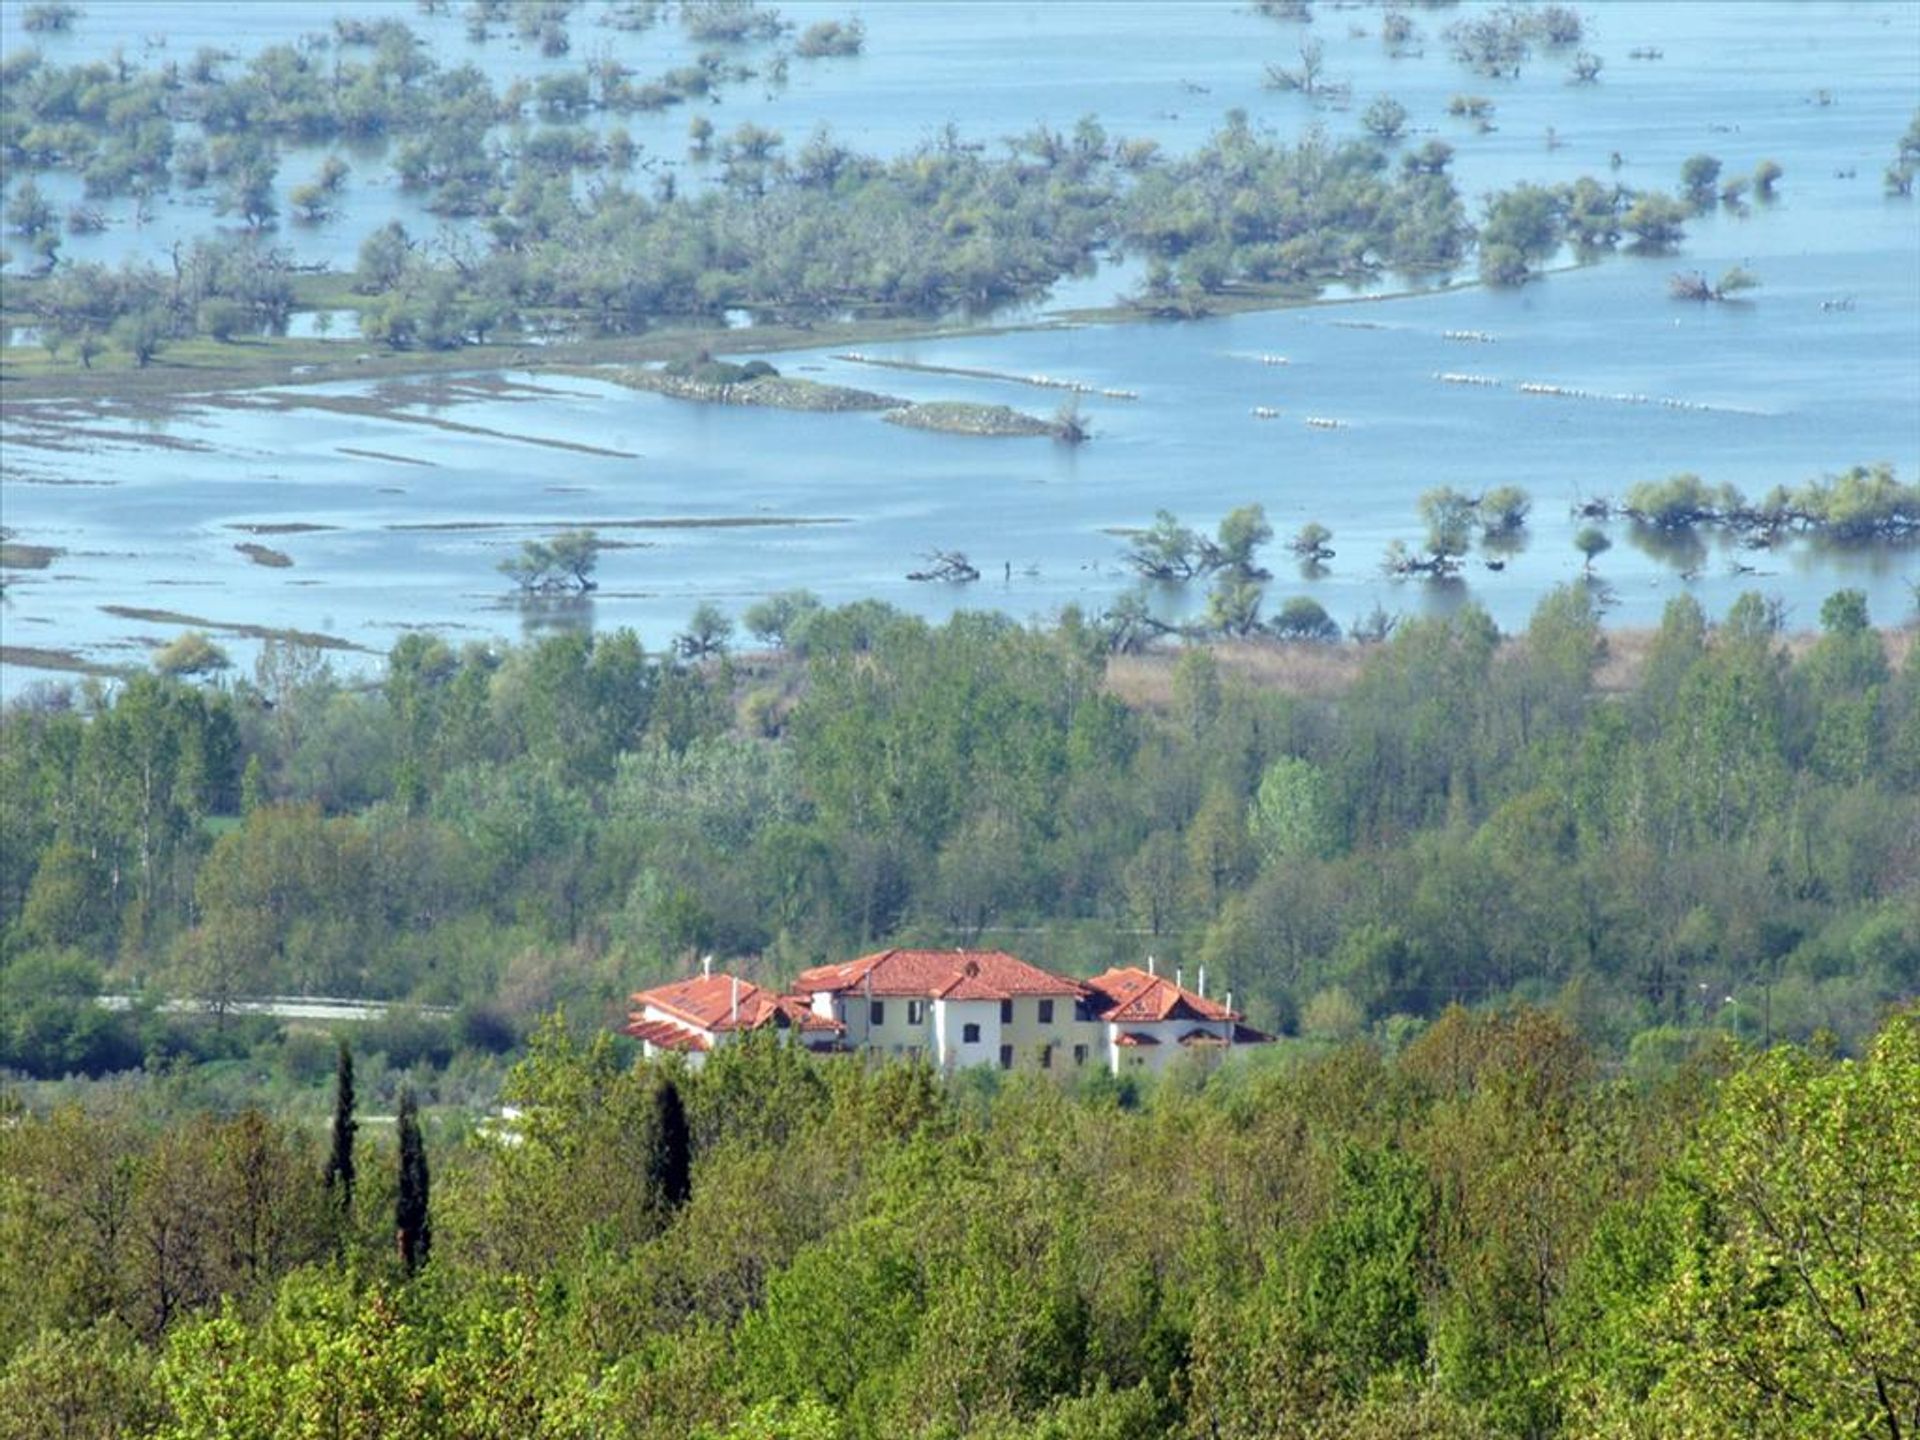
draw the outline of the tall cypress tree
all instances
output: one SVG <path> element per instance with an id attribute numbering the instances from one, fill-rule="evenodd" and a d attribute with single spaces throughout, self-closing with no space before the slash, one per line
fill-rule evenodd
<path id="1" fill-rule="evenodd" d="M 411 1276 L 428 1260 L 431 1244 L 428 1167 L 417 1115 L 416 1099 L 410 1086 L 401 1091 L 397 1120 L 398 1142 L 398 1186 L 396 1206 L 396 1238 L 400 1257 L 407 1274 Z"/>
<path id="2" fill-rule="evenodd" d="M 356 1175 L 354 1153 L 355 1136 L 358 1126 L 355 1117 L 355 1094 L 352 1056 L 347 1043 L 343 1039 L 338 1046 L 336 1069 L 336 1092 L 332 1131 L 332 1146 L 325 1177 L 329 1191 L 337 1190 L 337 1202 L 342 1216 L 350 1216 Z"/>
<path id="3" fill-rule="evenodd" d="M 654 1129 L 652 1149 L 648 1158 L 647 1177 L 653 1191 L 668 1211 L 680 1208 L 690 1197 L 691 1140 L 684 1104 L 672 1079 L 663 1079 L 654 1093 Z"/>

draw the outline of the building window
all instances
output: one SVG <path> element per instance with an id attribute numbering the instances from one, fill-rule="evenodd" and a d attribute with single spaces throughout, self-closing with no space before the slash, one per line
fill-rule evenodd
<path id="1" fill-rule="evenodd" d="M 1043 999 L 1038 1002 L 1038 1019 L 1040 1024 L 1052 1024 L 1054 1019 L 1054 1001 L 1050 999 Z"/>
<path id="2" fill-rule="evenodd" d="M 1040 1055 L 1040 1067 L 1044 1070 L 1052 1068 L 1053 1045 L 1046 1045 L 1041 1048 Z"/>
<path id="3" fill-rule="evenodd" d="M 1011 1024 L 1013 1020 L 1013 1000 L 1005 999 L 1000 1002 L 1000 1020 L 1002 1024 Z"/>
<path id="4" fill-rule="evenodd" d="M 966 1044 L 977 1044 L 980 1040 L 980 1025 L 976 1023 L 967 1023 L 962 1026 L 962 1042 Z"/>
<path id="5" fill-rule="evenodd" d="M 1013 1067 L 1013 1046 L 1009 1044 L 1004 1044 L 999 1047 L 999 1059 L 1000 1069 L 1009 1070 Z"/>
<path id="6" fill-rule="evenodd" d="M 869 1001 L 869 1021 L 870 1025 L 877 1027 L 884 1023 L 885 1009 L 883 1001 Z"/>
<path id="7" fill-rule="evenodd" d="M 911 1026 L 918 1026 L 924 1023 L 925 1015 L 925 1002 L 920 1000 L 908 1000 L 907 1005 L 907 1023 Z"/>
<path id="8" fill-rule="evenodd" d="M 1073 1059 L 1075 1066 L 1083 1066 L 1087 1060 L 1088 1048 L 1085 1044 L 1076 1044 L 1073 1048 Z"/>

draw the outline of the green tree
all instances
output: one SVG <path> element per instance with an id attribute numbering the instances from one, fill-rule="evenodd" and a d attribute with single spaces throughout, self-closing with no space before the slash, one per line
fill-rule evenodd
<path id="1" fill-rule="evenodd" d="M 147 306 L 123 316 L 112 325 L 111 336 L 134 360 L 138 368 L 146 368 L 165 346 L 172 333 L 172 326 L 164 311 L 156 306 Z"/>
<path id="2" fill-rule="evenodd" d="M 1344 1387 L 1352 1394 L 1364 1390 L 1373 1375 L 1418 1365 L 1425 1356 L 1427 1338 L 1421 1308 L 1416 1267 L 1431 1201 L 1427 1177 L 1418 1162 L 1400 1152 L 1350 1147 L 1341 1156 L 1334 1214 L 1306 1236 L 1290 1260 L 1290 1298 L 1298 1309 L 1306 1341 L 1332 1361 Z"/>
<path id="3" fill-rule="evenodd" d="M 1278 638 L 1331 644 L 1341 638 L 1340 626 L 1316 600 L 1305 596 L 1294 596 L 1287 599 L 1276 614 L 1267 623 L 1267 630 Z"/>
<path id="4" fill-rule="evenodd" d="M 742 621 L 749 632 L 765 643 L 775 647 L 784 647 L 799 640 L 807 620 L 822 608 L 820 600 L 812 592 L 802 589 L 778 592 L 748 606 L 742 615 Z"/>
<path id="5" fill-rule="evenodd" d="M 356 1172 L 354 1150 L 358 1123 L 355 1117 L 354 1069 L 351 1050 L 343 1038 L 337 1045 L 334 1109 L 330 1133 L 331 1147 L 325 1174 L 326 1186 L 335 1193 L 340 1214 L 350 1220 L 353 1211 L 353 1194 Z"/>
<path id="6" fill-rule="evenodd" d="M 1156 512 L 1154 524 L 1137 536 L 1126 558 L 1142 575 L 1152 579 L 1175 582 L 1188 580 L 1201 573 L 1204 563 L 1204 541 L 1193 530 L 1181 524 L 1173 512 L 1162 510 Z"/>
<path id="7" fill-rule="evenodd" d="M 220 646 L 210 640 L 203 631 L 188 630 L 156 652 L 153 661 L 154 667 L 160 674 L 177 677 L 208 674 L 231 667 L 231 660 Z"/>
<path id="8" fill-rule="evenodd" d="M 687 660 L 700 660 L 723 654 L 730 640 L 733 629 L 733 622 L 713 602 L 702 602 L 695 610 L 689 620 L 687 629 L 674 638 L 675 652 Z"/>
<path id="9" fill-rule="evenodd" d="M 1502 485 L 1493 488 L 1481 496 L 1476 507 L 1483 532 L 1490 537 L 1511 536 L 1524 528 L 1531 508 L 1531 498 L 1527 491 L 1518 486 Z"/>
<path id="10" fill-rule="evenodd" d="M 1207 553 L 1210 567 L 1224 570 L 1234 581 L 1248 581 L 1268 578 L 1267 573 L 1257 565 L 1256 551 L 1272 539 L 1273 531 L 1262 506 L 1254 504 L 1239 507 L 1228 513 L 1219 524 L 1216 542 Z"/>
<path id="11" fill-rule="evenodd" d="M 1382 95 L 1371 102 L 1360 118 L 1362 127 L 1378 140 L 1388 143 L 1398 140 L 1404 132 L 1409 113 L 1404 106 L 1390 96 Z"/>
<path id="12" fill-rule="evenodd" d="M 1339 843 L 1332 795 L 1324 774 L 1312 762 L 1287 755 L 1270 762 L 1263 774 L 1249 814 L 1248 832 L 1267 863 L 1330 855 Z"/>
<path id="13" fill-rule="evenodd" d="M 1697 207 L 1709 207 L 1713 202 L 1715 189 L 1722 167 L 1718 158 L 1698 152 L 1684 161 L 1681 170 L 1681 188 L 1688 200 Z"/>
<path id="14" fill-rule="evenodd" d="M 1582 554 L 1585 572 L 1590 574 L 1594 562 L 1599 556 L 1612 548 L 1612 542 L 1604 531 L 1595 526 L 1587 526 L 1578 531 L 1574 538 L 1575 548 Z"/>
<path id="15" fill-rule="evenodd" d="M 1327 527 L 1317 522 L 1311 522 L 1301 528 L 1289 542 L 1288 548 L 1304 562 L 1311 565 L 1332 558 L 1334 552 L 1327 546 L 1333 535 Z"/>
<path id="16" fill-rule="evenodd" d="M 1433 564 L 1442 574 L 1454 568 L 1471 547 L 1476 505 L 1472 498 L 1450 487 L 1438 487 L 1424 492 L 1419 499 L 1419 516 L 1427 528 L 1426 546 Z"/>
<path id="17" fill-rule="evenodd" d="M 431 1249 L 432 1235 L 429 1170 L 417 1112 L 417 1103 L 412 1087 L 408 1085 L 401 1090 L 397 1117 L 398 1159 L 395 1220 L 398 1255 L 406 1274 L 411 1277 L 427 1262 Z"/>
<path id="18" fill-rule="evenodd" d="M 646 1173 L 647 1184 L 662 1206 L 670 1212 L 684 1208 L 691 1194 L 691 1137 L 685 1109 L 677 1086 L 671 1076 L 662 1078 L 654 1090 L 653 1123 Z"/>
<path id="19" fill-rule="evenodd" d="M 1657 191 L 1640 193 L 1621 216 L 1620 225 L 1623 232 L 1634 237 L 1636 247 L 1651 252 L 1663 251 L 1677 245 L 1684 237 L 1684 223 L 1688 213 L 1686 205 L 1673 197 Z"/>
<path id="20" fill-rule="evenodd" d="M 1834 1063 L 1786 1047 L 1754 1060 L 1727 1084 L 1702 1129 L 1683 1172 L 1689 1197 L 1669 1258 L 1668 1275 L 1637 1320 L 1652 1342 L 1652 1382 L 1641 1397 L 1613 1376 L 1601 1408 L 1605 1419 L 1634 1424 L 1645 1433 L 1740 1434 L 1767 1440 L 1849 1434 L 1895 1437 L 1909 1433 L 1920 1408 L 1920 1379 L 1911 1362 L 1920 1351 L 1920 1268 L 1913 1263 L 1920 1216 L 1920 1128 L 1910 1122 L 1920 1110 L 1920 1019 L 1909 1011 L 1892 1016 L 1866 1056 Z"/>
<path id="21" fill-rule="evenodd" d="M 1488 204 L 1487 214 L 1480 233 L 1482 275 L 1495 283 L 1512 283 L 1529 275 L 1533 266 L 1550 257 L 1561 243 L 1563 231 L 1562 198 L 1550 187 L 1522 183 L 1495 195 Z"/>

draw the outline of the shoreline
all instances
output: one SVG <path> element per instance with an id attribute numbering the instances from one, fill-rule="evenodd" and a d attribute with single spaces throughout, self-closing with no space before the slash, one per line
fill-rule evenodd
<path id="1" fill-rule="evenodd" d="M 1279 640 L 1215 639 L 1198 643 L 1218 661 L 1223 673 L 1262 689 L 1300 697 L 1328 697 L 1345 693 L 1378 645 L 1344 638 L 1330 643 Z M 1140 653 L 1108 655 L 1105 679 L 1107 688 L 1126 703 L 1149 709 L 1170 705 L 1174 671 L 1185 646 L 1171 645 Z M 1598 698 L 1619 698 L 1637 690 L 1657 627 L 1642 625 L 1611 627 L 1601 623 L 1606 649 L 1595 668 L 1591 691 Z M 49 679 L 58 676 L 121 678 L 147 670 L 144 665 L 94 661 L 74 651 L 47 646 L 0 646 L 0 667 Z M 1920 639 L 1920 623 L 1873 626 L 1892 670 L 1899 671 Z M 749 679 L 798 661 L 782 652 L 740 649 L 731 656 L 741 675 Z M 1778 634 L 1777 644 L 1798 661 L 1822 635 L 1816 628 Z M 1495 663 L 1524 647 L 1525 632 L 1504 633 Z M 230 635 L 266 628 L 203 622 L 209 632 Z M 383 659 L 375 652 L 327 637 L 317 637 L 353 653 Z M 304 636 L 299 632 L 272 631 L 276 635 Z"/>
<path id="2" fill-rule="evenodd" d="M 715 356 L 757 355 L 878 343 L 977 338 L 1094 326 L 1191 323 L 1242 314 L 1388 303 L 1484 288 L 1486 282 L 1472 278 L 1429 287 L 1344 296 L 1304 293 L 1299 285 L 1234 286 L 1208 298 L 1208 309 L 1195 316 L 1170 315 L 1128 303 L 1045 312 L 1033 318 L 961 321 L 922 317 L 875 318 L 823 324 L 783 324 L 712 328 L 679 325 L 628 336 L 544 343 L 522 340 L 435 351 L 381 351 L 358 339 L 272 338 L 226 343 L 198 338 L 167 347 L 143 370 L 119 357 L 90 369 L 64 362 L 7 358 L 14 349 L 45 354 L 34 346 L 0 348 L 0 418 L 15 405 L 170 401 L 193 395 L 354 381 L 400 380 L 465 372 L 516 371 L 525 373 L 689 359 L 704 351 Z M 1591 267 L 1597 260 L 1543 270 L 1541 278 Z"/>

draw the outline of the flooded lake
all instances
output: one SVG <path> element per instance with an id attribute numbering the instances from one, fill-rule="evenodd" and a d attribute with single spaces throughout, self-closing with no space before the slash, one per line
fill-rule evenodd
<path id="1" fill-rule="evenodd" d="M 1344 624 L 1377 605 L 1407 613 L 1476 600 L 1517 628 L 1546 590 L 1580 573 L 1572 506 L 1683 469 L 1754 492 L 1885 459 L 1909 482 L 1920 468 L 1920 207 L 1883 196 L 1879 179 L 1920 96 L 1920 6 L 1620 4 L 1588 8 L 1602 83 L 1570 87 L 1564 59 L 1538 54 L 1518 81 L 1484 81 L 1445 59 L 1437 31 L 1460 11 L 1415 12 L 1428 37 L 1424 59 L 1389 61 L 1372 11 L 1317 7 L 1329 72 L 1352 79 L 1354 109 L 1328 112 L 1260 87 L 1263 60 L 1284 60 L 1306 32 L 1229 6 L 893 4 L 861 6 L 868 52 L 858 60 L 797 63 L 786 87 L 729 89 L 715 125 L 751 119 L 801 137 L 822 120 L 855 147 L 895 153 L 951 122 L 982 140 L 1095 112 L 1110 129 L 1190 149 L 1236 105 L 1285 135 L 1314 120 L 1346 133 L 1371 95 L 1389 91 L 1455 149 L 1463 194 L 1587 173 L 1670 190 L 1685 156 L 1707 150 L 1739 173 L 1770 157 L 1786 169 L 1777 203 L 1696 218 L 1677 258 L 1618 257 L 1509 292 L 1470 288 L 1179 323 L 1060 326 L 857 348 L 875 358 L 1061 379 L 1138 398 L 1082 397 L 1094 438 L 1085 446 L 912 432 L 865 414 L 809 414 L 693 405 L 573 375 L 518 372 L 391 386 L 345 383 L 192 400 L 154 414 L 25 406 L 0 425 L 0 501 L 16 541 L 61 550 L 44 569 L 11 571 L 1 619 L 7 642 L 132 664 L 189 622 L 299 629 L 339 639 L 343 665 L 369 664 L 409 627 L 508 639 L 555 617 L 522 613 L 494 567 L 529 537 L 588 523 L 609 543 L 587 618 L 663 646 L 703 599 L 734 613 L 769 591 L 806 586 L 832 602 L 873 596 L 935 616 L 966 605 L 1042 617 L 1071 602 L 1097 611 L 1130 585 L 1119 534 L 1166 508 L 1209 528 L 1230 507 L 1260 501 L 1282 536 L 1313 519 L 1335 532 L 1327 573 L 1308 581 L 1273 546 L 1268 604 L 1310 593 Z M 1618 523 L 1595 570 L 1612 585 L 1614 624 L 1651 624 L 1672 595 L 1690 591 L 1715 615 L 1746 587 L 1783 597 L 1793 625 L 1811 625 L 1827 592 L 1857 585 L 1884 624 L 1910 616 L 1920 552 L 1789 544 L 1773 551 L 1655 552 Z M 1387 581 L 1378 562 L 1389 540 L 1418 541 L 1417 495 L 1441 483 L 1472 492 L 1517 483 L 1535 497 L 1527 543 L 1495 573 L 1474 557 L 1456 584 Z M 771 357 L 783 372 L 921 399 L 980 400 L 1049 415 L 1058 389 L 853 363 L 835 345 Z M 118 35 L 161 33 L 181 60 L 214 35 L 234 47 L 323 27 L 334 8 L 142 4 Z M 393 215 L 431 226 L 356 161 L 362 196 L 341 220 L 283 237 L 302 260 L 346 266 L 362 235 Z M 1670 300 L 1665 281 L 1679 267 L 1715 275 L 1738 262 L 1762 280 L 1748 304 L 1698 305 Z M 76 239 L 67 253 L 108 258 L 166 244 L 170 201 L 151 220 Z M 904 579 L 932 548 L 965 550 L 985 578 L 962 588 Z M 1138 273 L 1127 265 L 1063 287 L 1042 310 L 1107 302 Z M 682 155 L 685 109 L 625 122 L 651 154 Z M 101 45 L 115 7 L 95 0 L 73 35 L 45 43 L 64 59 Z M 1497 129 L 1481 136 L 1443 113 L 1460 90 L 1495 96 Z M 545 62 L 496 38 L 475 61 L 527 73 Z M 683 42 L 670 24 L 635 39 L 649 70 Z M 460 21 L 394 12 L 460 50 Z M 8 665 L 0 680 L 9 695 L 44 672 Z M 1169 613 L 1205 603 L 1197 591 L 1160 597 Z M 800 24 L 845 8 L 782 5 Z M 245 664 L 251 642 L 228 629 L 220 639 Z M 280 173 L 296 184 L 314 167 L 295 158 Z M 9 5 L 0 40 L 21 43 Z M 343 361 L 361 347 L 336 328 Z"/>

